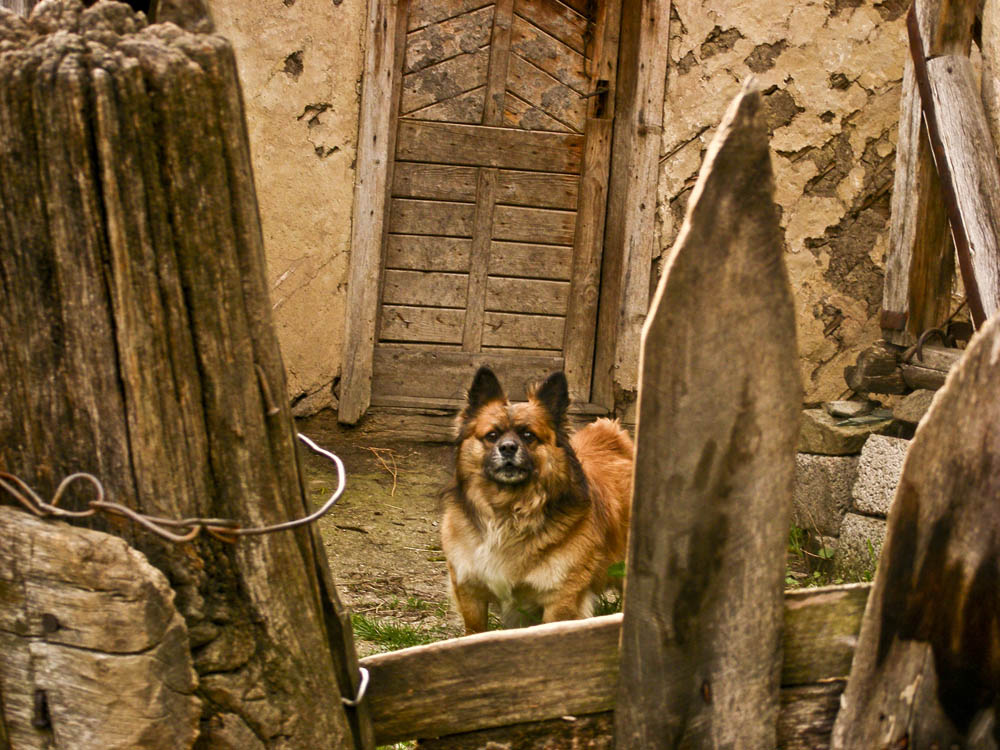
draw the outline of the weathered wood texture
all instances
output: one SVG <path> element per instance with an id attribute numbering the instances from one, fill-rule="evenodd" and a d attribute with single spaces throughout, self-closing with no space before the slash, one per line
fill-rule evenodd
<path id="1" fill-rule="evenodd" d="M 37 7 L 27 25 L 16 16 L 0 14 L 0 37 L 5 48 L 0 76 L 0 464 L 50 497 L 57 483 L 70 472 L 87 471 L 101 479 L 110 498 L 147 514 L 172 518 L 207 516 L 232 518 L 249 527 L 283 521 L 306 512 L 285 385 L 267 290 L 262 240 L 236 68 L 230 44 L 218 37 L 191 34 L 170 25 L 147 26 L 123 4 L 103 3 L 88 9 L 68 0 Z M 233 546 L 206 539 L 176 547 L 121 521 L 104 525 L 129 540 L 168 576 L 189 629 L 208 725 L 213 716 L 224 716 L 256 735 L 264 746 L 347 747 L 352 737 L 339 698 L 357 684 L 349 622 L 326 570 L 325 554 L 314 530 L 250 537 Z M 67 505 L 84 506 L 86 492 L 72 491 Z"/>
<path id="2" fill-rule="evenodd" d="M 0 0 L 0 9 L 7 9 L 22 16 L 27 16 L 35 5 L 37 4 L 38 0 Z"/>
<path id="3" fill-rule="evenodd" d="M 344 340 L 342 359 L 344 365 L 337 419 L 346 424 L 356 423 L 371 402 L 372 360 L 379 300 L 379 279 L 390 182 L 393 96 L 399 75 L 395 51 L 397 14 L 395 4 L 388 0 L 373 0 L 368 5 L 366 28 L 367 42 L 363 72 L 351 242 L 352 249 L 348 283 Z"/>
<path id="4" fill-rule="evenodd" d="M 1000 185 L 1000 169 L 981 100 L 976 74 L 968 56 L 947 55 L 927 60 L 927 71 L 945 157 L 950 173 L 958 209 L 968 237 L 970 250 L 969 257 L 959 252 L 959 263 L 974 322 L 979 326 L 1000 309 Z M 978 295 L 984 318 L 980 319 L 972 299 L 973 289 Z"/>
<path id="5" fill-rule="evenodd" d="M 593 383 L 592 401 L 610 409 L 615 407 L 617 394 L 637 389 L 641 329 L 649 306 L 650 275 L 655 238 L 656 197 L 668 59 L 662 52 L 668 45 L 671 5 L 669 0 L 624 0 L 621 13 L 621 49 L 616 96 L 616 111 L 603 262 Z"/>
<path id="6" fill-rule="evenodd" d="M 902 349 L 882 341 L 860 352 L 856 360 L 856 364 L 845 367 L 844 374 L 848 387 L 859 393 L 871 393 L 901 394 L 906 392 L 906 385 L 899 367 L 899 357 Z"/>
<path id="7" fill-rule="evenodd" d="M 1000 518 L 996 506 L 1000 484 L 1000 317 L 993 317 L 973 340 L 918 428 L 908 451 L 889 520 L 888 533 L 862 626 L 853 666 L 834 734 L 834 746 L 843 750 L 865 747 L 997 747 L 995 707 L 1000 676 L 1000 638 L 997 582 L 1000 578 Z"/>
<path id="8" fill-rule="evenodd" d="M 3 690 L 1 725 L 5 725 L 9 742 L 1 746 L 26 750 L 56 747 L 78 750 L 130 750 L 137 747 L 167 750 L 191 748 L 198 733 L 201 702 L 194 694 L 197 681 L 191 658 L 186 625 L 174 605 L 174 594 L 163 574 L 121 539 L 101 532 L 45 521 L 16 509 L 0 506 L 0 684 Z"/>
<path id="9" fill-rule="evenodd" d="M 896 167 L 892 197 L 889 249 L 887 254 L 883 298 L 883 337 L 892 344 L 909 345 L 926 329 L 939 325 L 950 313 L 952 280 L 954 276 L 954 253 L 938 176 L 923 123 L 920 101 L 911 60 L 907 57 L 903 77 L 899 136 L 896 154 Z M 924 2 L 917 7 L 934 6 L 934 2 Z M 889 326 L 893 316 L 897 319 L 895 326 Z"/>
<path id="10" fill-rule="evenodd" d="M 609 711 L 615 707 L 618 680 L 618 648 L 622 614 L 586 620 L 558 623 L 519 630 L 497 631 L 365 658 L 361 663 L 371 671 L 370 699 L 377 740 L 383 744 L 416 737 L 429 738 L 489 729 L 496 730 L 480 737 L 501 741 L 505 727 L 519 736 L 522 729 L 512 725 L 554 721 L 563 716 Z M 807 747 L 801 738 L 810 734 L 816 718 L 804 723 L 804 716 L 825 716 L 827 736 L 832 725 L 828 681 L 844 678 L 850 670 L 853 647 L 868 593 L 867 584 L 785 593 L 782 678 L 784 696 L 802 696 L 803 704 L 783 698 L 780 741 L 790 747 Z M 440 748 L 457 746 L 455 739 Z M 557 721 L 546 726 L 559 730 Z"/>
<path id="11" fill-rule="evenodd" d="M 945 347 L 931 346 L 924 346 L 919 357 L 916 353 L 907 360 L 905 358 L 901 361 L 900 370 L 904 381 L 909 388 L 920 389 L 936 390 L 942 387 L 950 370 L 954 367 L 963 355 L 963 350 Z"/>
<path id="12" fill-rule="evenodd" d="M 782 585 L 801 398 L 792 296 L 783 258 L 783 237 L 775 207 L 767 130 L 760 112 L 760 93 L 749 86 L 732 102 L 707 153 L 682 230 L 672 250 L 643 330 L 633 516 L 628 555 L 622 648 L 622 677 L 616 712 L 617 748 L 697 746 L 774 747 L 778 706 Z"/>

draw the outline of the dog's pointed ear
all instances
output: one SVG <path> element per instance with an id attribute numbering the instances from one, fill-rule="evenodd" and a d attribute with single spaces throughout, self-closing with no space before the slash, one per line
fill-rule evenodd
<path id="1" fill-rule="evenodd" d="M 569 404 L 568 384 L 564 372 L 558 371 L 550 374 L 534 393 L 533 398 L 547 410 L 557 426 L 563 426 Z"/>
<path id="2" fill-rule="evenodd" d="M 471 415 L 488 403 L 495 401 L 505 402 L 507 400 L 499 381 L 493 371 L 488 366 L 482 366 L 478 370 L 468 391 L 468 405 L 466 413 Z"/>

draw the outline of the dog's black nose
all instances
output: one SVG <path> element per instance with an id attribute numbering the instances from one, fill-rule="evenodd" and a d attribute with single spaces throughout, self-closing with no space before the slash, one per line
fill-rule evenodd
<path id="1" fill-rule="evenodd" d="M 517 453 L 518 445 L 516 441 L 512 439 L 502 440 L 498 445 L 498 449 L 501 455 L 505 458 L 512 458 Z"/>

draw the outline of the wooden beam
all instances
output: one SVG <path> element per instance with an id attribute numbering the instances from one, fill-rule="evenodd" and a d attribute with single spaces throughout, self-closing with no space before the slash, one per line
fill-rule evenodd
<path id="1" fill-rule="evenodd" d="M 391 0 L 372 0 L 368 5 L 365 61 L 363 70 L 350 258 L 346 308 L 351 313 L 346 316 L 342 360 L 342 373 L 338 420 L 347 424 L 355 424 L 367 409 L 371 399 L 372 363 L 377 323 L 383 241 L 391 166 L 393 155 L 391 148 L 394 103 L 398 87 L 397 35 L 400 12 L 405 20 L 405 2 L 401 9 Z"/>
<path id="2" fill-rule="evenodd" d="M 49 748 L 85 748 L 170 750 L 191 747 L 199 732 L 201 701 L 195 694 L 197 680 L 188 646 L 188 630 L 173 602 L 174 594 L 165 576 L 123 540 L 108 534 L 41 519 L 17 509 L 0 505 L 0 726 L 5 726 L 10 747 L 26 750 Z"/>
<path id="3" fill-rule="evenodd" d="M 655 242 L 655 214 L 668 56 L 662 53 L 669 45 L 670 0 L 623 0 L 613 148 L 604 246 L 593 380 L 592 401 L 610 409 L 616 408 L 616 395 L 622 391 L 634 392 L 638 382 L 638 362 L 642 324 L 649 306 L 651 268 Z"/>
<path id="4" fill-rule="evenodd" d="M 622 677 L 616 712 L 616 748 L 696 746 L 774 747 L 778 707 L 782 576 L 790 515 L 801 398 L 792 292 L 783 258 L 784 240 L 776 208 L 767 129 L 761 114 L 761 94 L 749 84 L 732 102 L 707 153 L 681 232 L 670 254 L 643 331 L 637 429 L 635 482 L 622 641 Z"/>
<path id="5" fill-rule="evenodd" d="M 618 646 L 623 615 L 616 615 L 480 634 L 361 659 L 371 673 L 369 700 L 379 745 L 417 737 L 433 737 L 609 710 L 615 707 L 618 678 Z M 784 596 L 784 661 L 781 680 L 788 690 L 846 676 L 850 668 L 853 646 L 868 592 L 867 584 L 788 592 Z"/>
<path id="6" fill-rule="evenodd" d="M 1000 518 L 996 506 L 1000 484 L 1000 317 L 993 317 L 972 340 L 964 356 L 937 395 L 909 447 L 888 523 L 888 532 L 861 630 L 852 670 L 834 730 L 833 746 L 843 750 L 873 747 L 995 747 L 995 705 L 1000 676 L 1000 610 L 996 587 L 1000 574 Z"/>

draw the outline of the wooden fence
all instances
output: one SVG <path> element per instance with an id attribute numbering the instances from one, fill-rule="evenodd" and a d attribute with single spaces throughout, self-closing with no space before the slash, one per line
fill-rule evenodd
<path id="1" fill-rule="evenodd" d="M 1000 677 L 1000 512 L 1000 317 L 984 325 L 946 381 L 909 449 L 875 584 L 782 593 L 800 393 L 793 312 L 759 93 L 749 86 L 732 102 L 709 150 L 680 235 L 670 255 L 643 334 L 633 521 L 624 614 L 472 636 L 360 660 L 370 679 L 360 711 L 340 705 L 358 688 L 351 636 L 312 536 L 298 533 L 275 558 L 279 538 L 232 550 L 212 540 L 171 552 L 141 535 L 133 539 L 162 570 L 153 570 L 130 547 L 100 531 L 62 528 L 63 542 L 43 544 L 52 527 L 5 508 L 0 517 L 0 747 L 98 748 L 144 746 L 192 747 L 198 718 L 199 747 L 362 747 L 416 737 L 424 748 L 656 748 L 667 747 L 816 748 L 995 747 Z M 204 383 L 206 403 L 277 366 L 261 284 L 259 236 L 241 131 L 194 149 L 190 157 L 237 192 L 189 209 L 201 222 L 214 215 L 223 239 L 226 216 L 247 224 L 231 238 L 232 275 L 218 284 L 252 315 L 263 369 L 248 355 L 224 384 Z M 19 435 L 35 416 L 8 396 L 29 393 L 28 346 L 59 352 L 99 340 L 123 370 L 96 383 L 54 356 L 50 387 L 80 387 L 110 425 L 122 422 L 109 398 L 140 369 L 110 330 L 87 330 L 84 306 L 52 310 L 34 293 L 36 327 L 51 334 L 14 342 L 0 330 L 0 382 L 17 384 L 4 391 L 3 434 Z M 165 49 L 203 61 L 228 116 L 239 123 L 239 98 L 223 84 L 234 80 L 229 53 L 189 37 L 151 34 L 143 47 L 122 48 L 147 55 L 150 81 L 167 69 L 152 64 Z M 115 298 L 101 302 L 110 321 L 134 292 L 119 278 L 132 246 L 107 240 L 116 214 L 93 211 L 94 223 L 80 226 L 97 273 L 109 258 Z M 235 427 L 260 437 L 259 464 L 290 452 L 288 409 L 271 410 L 263 384 Z M 116 142 L 74 118 L 84 135 L 64 143 L 72 157 L 111 170 Z M 5 280 L 42 259 L 49 246 L 26 233 L 20 242 L 0 246 Z M 162 264 L 181 263 L 187 275 L 175 283 L 189 292 L 206 271 L 171 237 L 149 239 Z M 141 474 L 144 445 L 187 441 L 187 422 L 172 435 L 121 429 L 121 445 Z M 215 339 L 225 345 L 234 311 L 207 309 L 211 294 L 188 300 L 194 325 L 216 324 Z M 220 435 L 210 457 L 224 465 L 231 450 L 247 459 L 246 438 L 233 439 L 233 426 L 209 421 L 195 432 Z M 20 131 L 0 130 L 0 167 L 39 158 Z M 309 574 L 297 594 L 277 591 L 267 576 L 278 559 Z M 204 375 L 213 346 L 172 365 L 180 381 Z M 45 472 L 64 471 L 60 452 L 25 459 L 22 451 L 0 447 L 5 465 L 46 460 Z M 35 189 L 0 191 L 5 218 L 37 208 L 16 196 L 44 194 Z M 119 493 L 157 511 L 164 482 Z M 296 623 L 270 618 L 268 600 L 294 610 L 289 595 L 309 614 Z M 66 181 L 61 188 L 74 198 L 114 202 L 116 195 Z M 286 513 L 302 509 L 299 480 L 282 472 L 287 503 Z M 95 720 L 100 706 L 80 696 L 100 685 L 116 720 Z M 88 587 L 102 564 L 119 570 L 96 595 Z M 22 300 L 0 298 L 4 320 L 23 319 Z M 160 267 L 143 263 L 133 277 L 155 286 Z M 0 14 L 15 45 L 32 32 Z M 149 333 L 151 342 L 184 339 L 183 327 Z M 53 268 L 83 257 L 57 243 Z M 0 96 L 0 124 L 24 106 Z M 70 103 L 88 89 L 71 67 Z M 160 116 L 184 124 L 191 110 L 163 108 Z M 80 553 L 47 560 L 43 550 L 63 545 Z M 166 735 L 152 725 L 166 713 L 179 717 Z M 182 465 L 206 471 L 208 454 L 188 456 Z M 102 628 L 92 610 L 104 605 L 117 616 Z M 169 141 L 179 175 L 184 178 L 180 144 Z M 82 445 L 85 432 L 64 438 L 67 448 Z M 200 426 L 201 405 L 182 400 Z M 76 203 L 49 206 L 52 218 Z M 76 148 L 90 138 L 106 149 Z M 31 431 L 22 444 L 42 450 Z M 56 111 L 44 127 L 68 121 Z M 144 171 L 153 191 L 159 170 Z M 210 487 L 197 500 L 218 502 Z M 110 477 L 113 462 L 95 466 Z"/>

